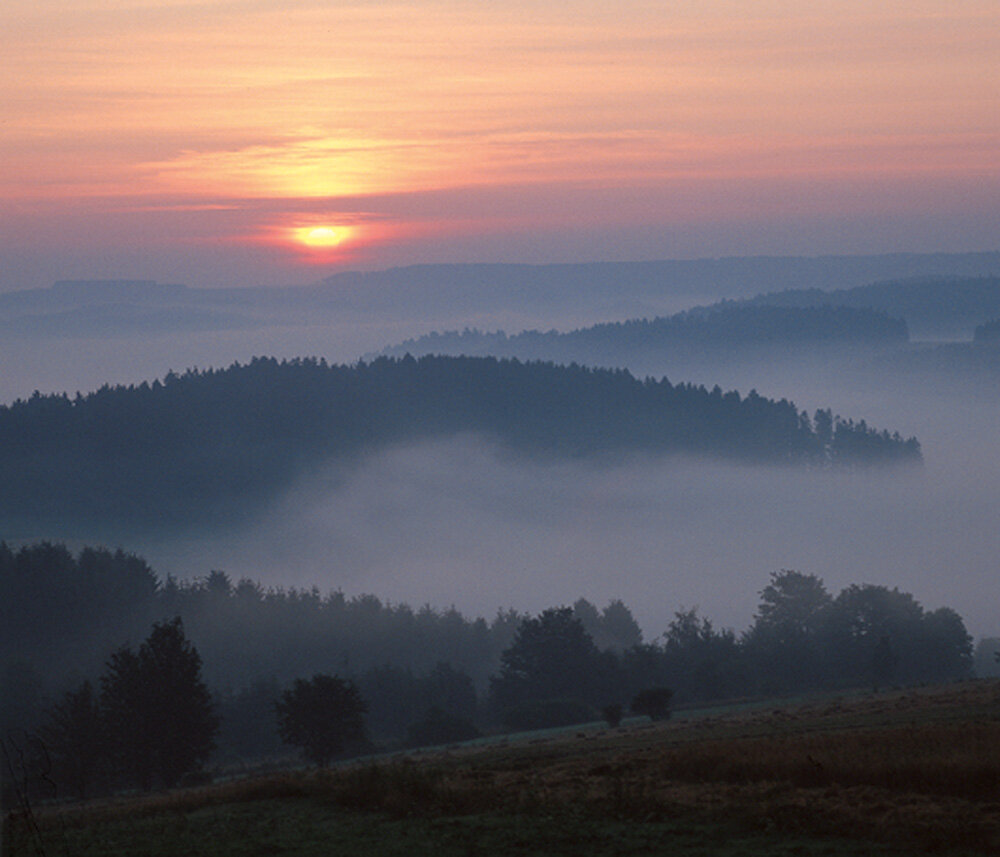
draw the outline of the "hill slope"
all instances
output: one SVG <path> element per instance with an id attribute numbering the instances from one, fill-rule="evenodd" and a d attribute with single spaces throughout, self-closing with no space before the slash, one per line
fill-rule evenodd
<path id="1" fill-rule="evenodd" d="M 0 516 L 18 521 L 46 519 L 169 525 L 225 518 L 272 498 L 305 470 L 330 459 L 435 436 L 476 432 L 533 455 L 580 456 L 632 451 L 710 455 L 750 461 L 832 463 L 882 463 L 920 460 L 919 443 L 822 412 L 815 425 L 790 402 L 647 379 L 641 382 L 627 372 L 492 359 L 427 357 L 333 366 L 314 360 L 279 361 L 265 357 L 226 369 L 170 375 L 161 383 L 108 387 L 86 396 L 36 396 L 0 409 Z"/>

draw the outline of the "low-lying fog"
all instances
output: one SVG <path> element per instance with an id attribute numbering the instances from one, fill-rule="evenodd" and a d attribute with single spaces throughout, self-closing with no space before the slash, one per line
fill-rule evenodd
<path id="1" fill-rule="evenodd" d="M 143 546 L 154 567 L 185 577 L 217 568 L 274 584 L 342 588 L 348 595 L 370 592 L 390 601 L 458 607 L 465 613 L 492 616 L 501 606 L 533 611 L 585 597 L 600 605 L 618 597 L 631 607 L 649 639 L 662 633 L 676 608 L 696 606 L 718 626 L 745 629 L 770 572 L 789 567 L 821 575 L 832 593 L 851 583 L 881 583 L 911 592 L 928 608 L 949 605 L 960 611 L 975 636 L 998 632 L 996 559 L 1000 554 L 1000 470 L 995 439 L 978 437 L 970 425 L 966 444 L 955 447 L 966 412 L 909 420 L 904 427 L 925 437 L 926 466 L 912 470 L 845 473 L 648 458 L 600 463 L 525 461 L 471 436 L 388 450 L 346 473 L 338 469 L 314 474 L 246 533 Z M 879 403 L 865 401 L 849 412 L 871 413 Z"/>
<path id="2" fill-rule="evenodd" d="M 550 463 L 518 460 L 476 438 L 441 440 L 385 452 L 352 469 L 315 473 L 246 532 L 156 542 L 123 540 L 123 547 L 145 555 L 159 572 L 190 578 L 217 568 L 272 584 L 339 588 L 349 595 L 371 592 L 388 601 L 449 607 L 488 617 L 506 606 L 531 611 L 585 597 L 599 605 L 620 597 L 632 608 L 649 639 L 661 633 L 677 608 L 696 606 L 717 625 L 745 629 L 770 572 L 787 567 L 819 574 L 833 593 L 853 582 L 881 583 L 911 591 L 927 608 L 949 605 L 961 612 L 973 634 L 1000 635 L 996 562 L 1000 552 L 1000 400 L 996 394 L 926 377 L 901 378 L 876 370 L 849 377 L 834 366 L 792 361 L 753 366 L 744 364 L 637 366 L 636 371 L 792 399 L 810 411 L 823 407 L 922 439 L 926 464 L 911 472 L 837 473 L 735 466 L 697 461 L 634 459 L 614 464 Z M 34 390 L 92 390 L 104 382 L 147 380 L 187 366 L 222 365 L 257 354 L 322 356 L 344 362 L 422 330 L 344 325 L 337 328 L 269 329 L 146 339 L 11 341 L 0 343 L 0 398 L 7 402 Z"/>

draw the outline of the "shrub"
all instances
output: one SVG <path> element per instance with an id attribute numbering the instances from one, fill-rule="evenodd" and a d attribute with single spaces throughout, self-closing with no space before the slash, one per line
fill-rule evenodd
<path id="1" fill-rule="evenodd" d="M 671 704 L 673 696 L 673 691 L 665 687 L 654 687 L 642 690 L 634 697 L 631 703 L 631 709 L 633 713 L 648 716 L 653 720 L 669 719 L 671 712 Z"/>
<path id="2" fill-rule="evenodd" d="M 414 747 L 452 743 L 481 737 L 479 730 L 467 719 L 448 714 L 436 707 L 430 709 L 422 720 L 408 726 L 407 746 Z"/>
<path id="3" fill-rule="evenodd" d="M 578 700 L 568 699 L 552 699 L 527 702 L 504 711 L 502 717 L 504 725 L 509 729 L 516 731 L 525 731 L 564 726 L 591 721 L 597 718 L 596 712 L 588 705 Z"/>

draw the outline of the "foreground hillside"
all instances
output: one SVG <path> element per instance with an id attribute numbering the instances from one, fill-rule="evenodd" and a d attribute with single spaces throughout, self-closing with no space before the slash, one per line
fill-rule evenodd
<path id="1" fill-rule="evenodd" d="M 136 386 L 107 387 L 86 396 L 36 396 L 0 409 L 0 515 L 17 523 L 51 520 L 84 522 L 89 525 L 150 524 L 161 526 L 225 519 L 269 500 L 303 472 L 324 462 L 435 436 L 474 432 L 526 453 L 551 456 L 577 456 L 635 452 L 707 455 L 746 461 L 856 464 L 919 461 L 919 444 L 821 411 L 815 423 L 790 402 L 650 379 L 640 381 L 627 372 L 483 358 L 408 358 L 338 366 L 315 360 L 281 361 L 263 358 L 223 370 L 195 371 Z"/>
<path id="2" fill-rule="evenodd" d="M 23 813 L 10 813 L 4 834 L 13 849 L 62 848 L 76 855 L 192 854 L 246 855 L 267 853 L 326 854 L 614 854 L 680 853 L 716 857 L 743 855 L 986 855 L 1000 850 L 1000 683 L 984 681 L 856 698 L 830 698 L 781 707 L 689 712 L 662 724 L 637 721 L 614 730 L 592 727 L 493 746 L 455 748 L 354 764 L 328 772 L 288 772 L 185 791 L 34 813 L 35 834 Z"/>

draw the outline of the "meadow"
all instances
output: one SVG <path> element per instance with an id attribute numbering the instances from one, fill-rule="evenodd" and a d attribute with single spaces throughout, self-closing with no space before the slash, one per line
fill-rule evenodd
<path id="1" fill-rule="evenodd" d="M 298 769 L 161 793 L 9 813 L 4 823 L 4 854 L 83 855 L 368 855 L 570 854 L 619 855 L 670 853 L 724 857 L 728 855 L 979 855 L 1000 853 L 1000 682 L 982 680 L 937 687 L 807 700 L 750 708 L 722 708 L 683 713 L 666 722 L 633 721 L 613 730 L 597 725 L 476 745 L 439 748 L 341 764 L 328 770 Z"/>

